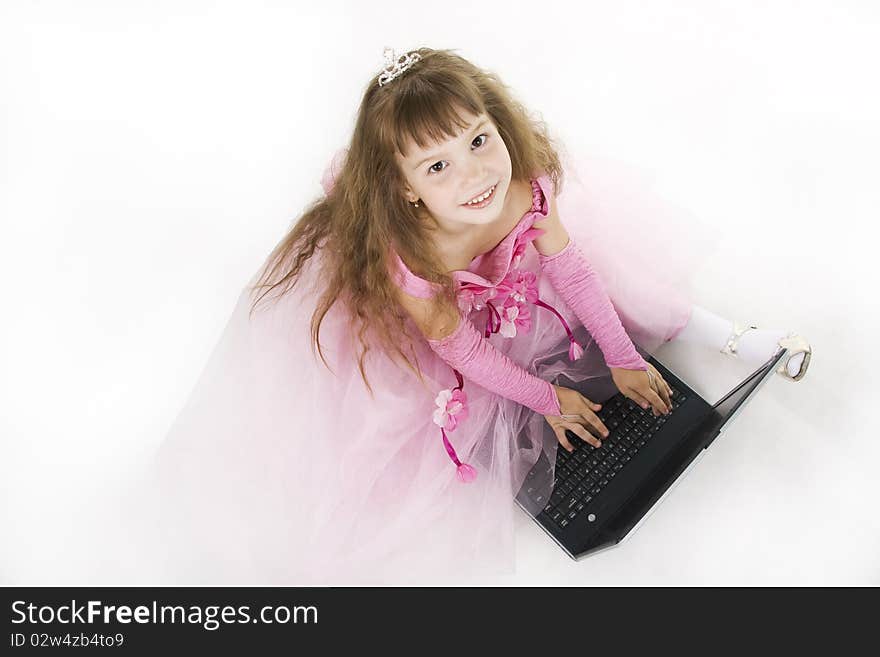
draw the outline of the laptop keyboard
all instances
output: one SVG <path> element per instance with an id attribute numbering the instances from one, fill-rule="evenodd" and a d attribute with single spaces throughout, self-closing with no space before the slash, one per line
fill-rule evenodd
<path id="1" fill-rule="evenodd" d="M 565 527 L 589 506 L 602 490 L 651 439 L 675 411 L 686 399 L 685 395 L 673 387 L 671 415 L 654 416 L 650 406 L 646 410 L 619 392 L 604 403 L 597 414 L 609 431 L 608 437 L 602 439 L 602 448 L 596 448 L 569 430 L 567 437 L 574 448 L 574 452 L 568 452 L 562 445 L 558 445 L 553 492 L 541 515 L 548 518 L 560 527 Z M 533 469 L 527 479 L 536 474 Z"/>

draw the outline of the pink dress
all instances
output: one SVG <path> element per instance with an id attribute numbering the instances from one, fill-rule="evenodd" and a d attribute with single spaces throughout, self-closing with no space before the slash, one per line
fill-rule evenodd
<path id="1" fill-rule="evenodd" d="M 369 351 L 366 368 L 375 394 L 366 390 L 357 367 L 355 342 L 339 304 L 325 316 L 321 337 L 333 374 L 314 356 L 309 345 L 309 322 L 320 288 L 316 262 L 320 253 L 306 265 L 301 283 L 275 305 L 247 318 L 251 299 L 245 288 L 194 392 L 163 441 L 149 478 L 132 495 L 141 511 L 130 529 L 140 573 L 148 560 L 155 565 L 154 583 L 270 584 L 305 585 L 466 583 L 471 576 L 514 573 L 516 527 L 531 520 L 513 502 L 528 472 L 544 450 L 553 464 L 558 443 L 542 415 L 457 376 L 423 341 L 416 348 L 425 383 L 381 352 Z M 599 272 L 623 325 L 644 356 L 684 327 L 690 310 L 689 278 L 711 250 L 715 235 L 645 191 L 646 184 L 612 163 L 589 160 L 568 168 L 558 203 L 562 223 Z M 547 381 L 603 379 L 609 396 L 614 391 L 601 353 L 575 315 L 542 276 L 533 240 L 540 233 L 531 226 L 546 214 L 551 187 L 546 175 L 532 179 L 533 206 L 497 246 L 454 275 L 460 286 L 459 305 L 490 342 L 519 365 Z M 458 480 L 439 425 L 448 426 L 441 394 L 462 384 L 467 396 L 467 413 L 445 434 L 459 458 L 476 469 L 477 479 L 465 485 Z M 391 248 L 388 266 L 400 285 L 414 293 L 430 294 L 430 284 L 414 275 Z M 326 193 L 331 193 L 339 154 L 323 180 Z M 569 357 L 573 338 L 585 351 L 574 363 Z M 575 174 L 589 175 L 586 187 Z"/>

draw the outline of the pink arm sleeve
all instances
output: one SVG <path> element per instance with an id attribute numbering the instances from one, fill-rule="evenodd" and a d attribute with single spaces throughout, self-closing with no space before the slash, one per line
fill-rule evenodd
<path id="1" fill-rule="evenodd" d="M 638 352 L 624 329 L 599 277 L 575 242 L 570 238 L 569 242 L 559 253 L 549 256 L 539 255 L 540 266 L 553 287 L 573 311 L 598 344 L 609 367 L 647 370 L 647 364 Z"/>
<path id="2" fill-rule="evenodd" d="M 543 415 L 562 415 L 555 391 L 550 383 L 531 374 L 516 364 L 481 335 L 467 318 L 462 317 L 457 329 L 450 335 L 438 340 L 427 339 L 434 352 L 468 379 L 504 397 L 517 402 Z"/>

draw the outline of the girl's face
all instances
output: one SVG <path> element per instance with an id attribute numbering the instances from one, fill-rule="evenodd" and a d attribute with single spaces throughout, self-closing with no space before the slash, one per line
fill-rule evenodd
<path id="1" fill-rule="evenodd" d="M 422 150 L 411 140 L 406 159 L 398 153 L 397 160 L 406 180 L 404 192 L 410 202 L 418 201 L 437 221 L 443 230 L 452 235 L 463 235 L 476 225 L 489 224 L 503 215 L 510 187 L 512 167 L 509 153 L 492 120 L 485 114 L 475 116 L 464 112 L 462 116 L 470 127 L 455 137 L 439 143 L 432 143 Z M 483 197 L 489 190 L 492 194 L 482 201 L 468 204 L 473 199 Z"/>

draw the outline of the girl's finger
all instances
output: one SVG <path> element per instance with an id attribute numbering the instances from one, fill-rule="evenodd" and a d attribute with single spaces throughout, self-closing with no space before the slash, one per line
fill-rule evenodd
<path id="1" fill-rule="evenodd" d="M 588 427 L 594 435 L 599 436 L 607 435 L 607 429 L 603 429 L 604 425 L 598 422 L 598 418 L 594 421 L 589 416 L 584 413 L 580 414 L 570 414 L 561 416 L 566 420 L 573 423 L 578 423 L 582 426 Z"/>
<path id="2" fill-rule="evenodd" d="M 672 389 L 659 372 L 653 366 L 649 365 L 655 379 L 657 391 L 668 407 L 671 411 L 672 405 Z"/>
<path id="3" fill-rule="evenodd" d="M 648 388 L 640 387 L 639 389 L 634 391 L 634 393 L 639 395 L 639 404 L 645 409 L 651 408 L 655 415 L 660 412 L 657 409 L 659 397 L 652 388 Z"/>
<path id="4" fill-rule="evenodd" d="M 644 392 L 644 395 L 648 400 L 658 415 L 665 413 L 666 407 L 664 402 L 658 393 L 652 389 Z"/>
<path id="5" fill-rule="evenodd" d="M 582 424 L 590 429 L 592 433 L 598 437 L 607 437 L 609 432 L 607 428 L 604 424 L 594 413 L 588 412 L 581 413 Z"/>
<path id="6" fill-rule="evenodd" d="M 668 410 L 672 409 L 671 395 L 667 387 L 664 385 L 660 387 L 660 395 L 664 402 Z"/>
<path id="7" fill-rule="evenodd" d="M 608 429 L 596 414 L 596 411 L 600 410 L 601 405 L 592 402 L 582 396 L 581 398 L 587 407 L 581 413 L 581 415 L 590 426 L 594 427 L 597 432 L 597 435 L 604 436 L 608 436 Z"/>
<path id="8" fill-rule="evenodd" d="M 668 385 L 662 379 L 658 379 L 656 387 L 656 391 L 662 400 L 665 405 L 670 411 L 672 407 L 671 400 L 671 394 Z"/>
<path id="9" fill-rule="evenodd" d="M 601 404 L 593 402 L 582 396 L 581 395 L 580 399 L 586 407 L 593 411 L 601 410 Z M 565 417 L 565 415 L 562 416 Z"/>
<path id="10" fill-rule="evenodd" d="M 574 452 L 574 447 L 570 442 L 565 434 L 566 425 L 557 425 L 553 427 L 556 434 L 559 442 L 569 452 Z"/>
<path id="11" fill-rule="evenodd" d="M 637 390 L 630 388 L 624 394 L 644 409 L 647 409 L 650 405 L 647 399 L 641 394 Z"/>
<path id="12" fill-rule="evenodd" d="M 601 447 L 601 443 L 600 439 L 592 434 L 580 424 L 571 423 L 567 428 L 569 429 L 585 442 L 589 443 L 595 447 Z"/>

